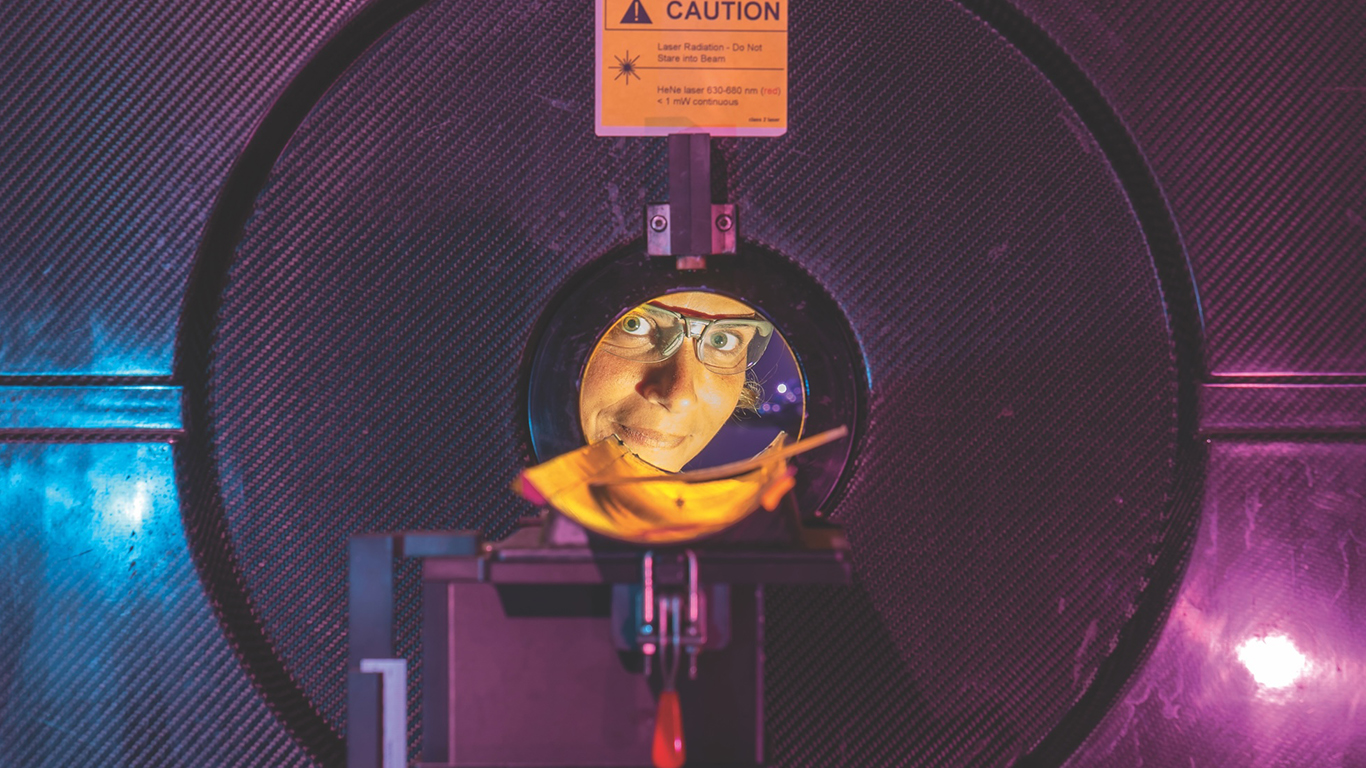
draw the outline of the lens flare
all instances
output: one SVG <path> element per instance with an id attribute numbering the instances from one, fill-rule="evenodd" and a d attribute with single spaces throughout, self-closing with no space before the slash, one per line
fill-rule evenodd
<path id="1" fill-rule="evenodd" d="M 1309 660 L 1286 635 L 1271 635 L 1264 637 L 1249 637 L 1237 647 L 1235 652 L 1239 660 L 1249 671 L 1258 685 L 1272 689 L 1286 688 L 1294 684 L 1309 670 Z"/>

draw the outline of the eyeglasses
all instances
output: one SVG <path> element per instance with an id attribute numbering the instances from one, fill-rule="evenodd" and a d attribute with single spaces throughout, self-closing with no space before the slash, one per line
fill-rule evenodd
<path id="1" fill-rule="evenodd" d="M 762 356 L 772 336 L 774 326 L 768 321 L 758 318 L 727 318 L 710 320 L 687 315 L 646 303 L 632 310 L 609 330 L 602 340 L 603 350 L 618 357 L 636 362 L 649 363 L 661 362 L 670 358 L 681 348 L 684 339 L 694 339 L 697 359 L 711 371 L 724 375 L 740 374 L 756 364 Z"/>

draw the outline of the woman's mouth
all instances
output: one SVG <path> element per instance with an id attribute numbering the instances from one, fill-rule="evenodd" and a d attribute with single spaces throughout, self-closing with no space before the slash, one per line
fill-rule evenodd
<path id="1" fill-rule="evenodd" d="M 624 441 L 638 447 L 665 450 L 677 448 L 687 439 L 687 435 L 675 435 L 640 427 L 634 427 L 614 422 L 613 427 L 616 435 Z"/>

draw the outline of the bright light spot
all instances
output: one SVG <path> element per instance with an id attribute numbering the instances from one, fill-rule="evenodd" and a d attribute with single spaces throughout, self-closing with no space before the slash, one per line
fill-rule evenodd
<path id="1" fill-rule="evenodd" d="M 147 481 L 141 480 L 136 483 L 134 494 L 124 509 L 125 518 L 130 526 L 135 529 L 139 529 L 150 507 L 151 499 Z"/>
<path id="2" fill-rule="evenodd" d="M 784 383 L 779 383 L 776 388 L 776 389 L 779 394 L 786 393 L 788 389 L 787 385 Z"/>
<path id="3" fill-rule="evenodd" d="M 149 484 L 146 480 L 138 480 L 130 486 L 126 484 L 120 484 L 110 491 L 108 504 L 104 509 L 100 526 L 105 536 L 116 538 L 140 531 L 143 523 L 151 509 L 152 500 Z"/>
<path id="4" fill-rule="evenodd" d="M 1239 660 L 1249 671 L 1259 685 L 1274 689 L 1287 687 L 1295 683 L 1308 669 L 1308 660 L 1287 636 L 1281 635 L 1273 635 L 1263 638 L 1249 638 L 1237 647 L 1236 654 Z"/>

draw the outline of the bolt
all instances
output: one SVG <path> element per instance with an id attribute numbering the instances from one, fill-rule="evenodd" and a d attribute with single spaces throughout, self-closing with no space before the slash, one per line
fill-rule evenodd
<path id="1" fill-rule="evenodd" d="M 716 220 L 716 225 L 719 230 L 723 232 L 729 231 L 734 226 L 734 221 L 732 217 L 726 214 L 720 214 Z"/>
<path id="2" fill-rule="evenodd" d="M 668 221 L 666 217 L 662 215 L 656 215 L 651 218 L 649 223 L 651 229 L 657 232 L 662 232 L 668 227 Z"/>

